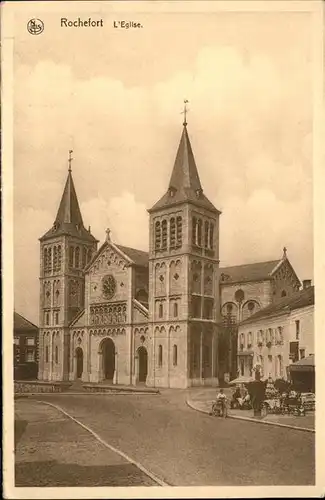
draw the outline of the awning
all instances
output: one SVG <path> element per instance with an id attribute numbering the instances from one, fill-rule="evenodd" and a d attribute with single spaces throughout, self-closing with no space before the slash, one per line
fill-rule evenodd
<path id="1" fill-rule="evenodd" d="M 310 355 L 290 365 L 289 366 L 289 370 L 293 372 L 311 372 L 315 371 L 315 362 L 314 355 Z"/>
<path id="2" fill-rule="evenodd" d="M 241 376 L 229 382 L 229 385 L 246 384 L 251 382 L 255 380 L 254 379 L 253 377 L 245 376 Z"/>

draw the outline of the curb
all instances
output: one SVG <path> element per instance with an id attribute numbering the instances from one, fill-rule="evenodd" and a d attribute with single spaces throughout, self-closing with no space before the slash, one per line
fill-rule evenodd
<path id="1" fill-rule="evenodd" d="M 125 391 L 97 392 L 86 391 L 80 392 L 71 392 L 66 391 L 62 392 L 34 392 L 18 393 L 14 395 L 14 399 L 16 400 L 21 398 L 25 398 L 31 396 L 40 396 L 38 397 L 47 396 L 97 396 L 128 395 L 159 395 L 159 392 L 147 392 L 131 391 L 129 392 Z"/>
<path id="2" fill-rule="evenodd" d="M 227 418 L 232 419 L 239 420 L 261 424 L 278 427 L 290 428 L 290 429 L 302 431 L 307 432 L 315 433 L 315 429 L 310 429 L 310 428 L 294 426 L 287 424 L 283 424 L 275 422 L 266 421 L 260 420 L 255 420 L 254 418 L 237 416 L 235 415 L 229 415 L 228 413 Z M 186 403 L 190 408 L 202 413 L 209 415 L 209 411 L 201 409 L 196 407 L 192 401 L 186 400 Z"/>
<path id="3" fill-rule="evenodd" d="M 130 463 L 134 465 L 157 484 L 159 486 L 163 487 L 171 485 L 150 471 L 140 463 L 127 455 L 127 454 L 111 445 L 106 441 L 102 438 L 88 426 L 84 424 L 59 406 L 48 402 L 36 401 L 41 404 L 47 405 L 54 408 L 63 414 L 88 432 L 99 442 L 106 447 L 126 460 Z"/>

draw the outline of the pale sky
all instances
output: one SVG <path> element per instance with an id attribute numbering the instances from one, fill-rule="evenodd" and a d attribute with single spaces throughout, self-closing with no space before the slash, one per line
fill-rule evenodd
<path id="1" fill-rule="evenodd" d="M 74 149 L 73 176 L 85 225 L 91 225 L 93 235 L 103 242 L 106 227 L 111 227 L 112 239 L 117 243 L 148 250 L 148 216 L 146 211 L 161 197 L 167 187 L 181 134 L 183 98 L 189 99 L 188 129 L 203 188 L 209 198 L 222 213 L 220 231 L 220 266 L 281 258 L 283 245 L 288 248 L 288 256 L 300 279 L 313 278 L 312 189 L 312 122 L 313 118 L 312 67 L 313 60 L 311 19 L 309 13 L 167 13 L 127 14 L 120 16 L 93 13 L 92 18 L 104 18 L 104 28 L 84 29 L 59 28 L 60 16 L 75 18 L 81 13 L 36 13 L 45 23 L 44 33 L 38 36 L 28 35 L 26 24 L 30 16 L 22 13 L 16 19 L 14 66 L 14 193 L 15 309 L 38 324 L 39 274 L 39 239 L 53 223 L 66 179 L 68 150 Z M 116 30 L 111 26 L 115 18 L 141 21 L 144 27 L 139 30 Z"/>

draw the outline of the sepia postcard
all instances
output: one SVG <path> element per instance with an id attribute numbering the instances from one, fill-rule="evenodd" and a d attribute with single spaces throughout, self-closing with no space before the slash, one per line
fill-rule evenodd
<path id="1" fill-rule="evenodd" d="M 4 2 L 2 6 L 2 122 L 3 304 L 4 498 L 210 498 L 321 497 L 325 495 L 324 368 L 325 296 L 324 263 L 325 231 L 323 130 L 324 4 L 320 1 L 76 1 Z"/>

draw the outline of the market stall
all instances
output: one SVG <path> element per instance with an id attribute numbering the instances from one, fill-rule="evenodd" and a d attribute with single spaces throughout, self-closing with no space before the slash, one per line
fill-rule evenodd
<path id="1" fill-rule="evenodd" d="M 289 366 L 289 373 L 292 384 L 294 386 L 301 392 L 315 392 L 315 362 L 314 355 L 309 355 L 309 356 L 298 361 L 294 363 Z"/>

